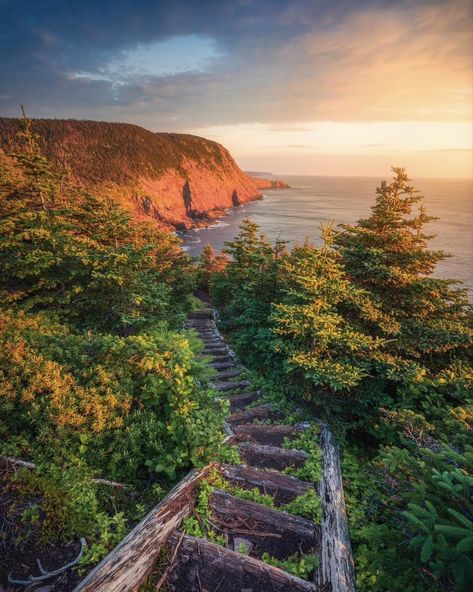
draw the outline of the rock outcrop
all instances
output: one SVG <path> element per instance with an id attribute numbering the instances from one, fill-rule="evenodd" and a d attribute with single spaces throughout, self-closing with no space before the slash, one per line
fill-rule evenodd
<path id="1" fill-rule="evenodd" d="M 52 160 L 68 168 L 75 180 L 92 190 L 110 195 L 131 211 L 135 217 L 154 221 L 161 226 L 173 226 L 180 229 L 203 224 L 222 213 L 225 209 L 243 204 L 262 197 L 261 190 L 283 187 L 285 183 L 253 177 L 243 172 L 223 146 L 211 140 L 186 134 L 154 133 L 134 125 L 90 121 L 37 119 L 32 122 L 34 132 L 38 134 L 45 154 Z M 21 127 L 21 119 L 0 118 L 0 148 L 8 151 Z"/>

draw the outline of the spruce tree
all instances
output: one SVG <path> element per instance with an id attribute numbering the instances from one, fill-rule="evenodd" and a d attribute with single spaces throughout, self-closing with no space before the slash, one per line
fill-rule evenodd
<path id="1" fill-rule="evenodd" d="M 454 358 L 467 357 L 471 351 L 473 336 L 471 320 L 471 308 L 465 290 L 457 286 L 458 282 L 432 277 L 437 263 L 449 256 L 442 251 L 428 249 L 428 241 L 433 237 L 425 233 L 424 226 L 435 218 L 428 215 L 422 203 L 423 196 L 412 186 L 404 168 L 393 168 L 394 178 L 390 184 L 383 182 L 376 192 L 376 201 L 368 218 L 359 220 L 356 225 L 342 225 L 342 232 L 336 237 L 336 245 L 348 274 L 355 284 L 367 290 L 384 315 L 383 322 L 369 325 L 369 329 L 375 333 L 392 338 L 390 349 L 396 356 L 421 363 L 434 370 L 446 367 Z"/>

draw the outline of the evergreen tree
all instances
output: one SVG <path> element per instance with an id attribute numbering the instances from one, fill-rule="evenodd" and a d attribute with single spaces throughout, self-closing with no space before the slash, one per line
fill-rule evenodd
<path id="1" fill-rule="evenodd" d="M 427 214 L 421 202 L 423 198 L 411 185 L 404 168 L 393 168 L 394 178 L 391 184 L 383 182 L 376 192 L 376 201 L 368 218 L 359 220 L 356 225 L 342 225 L 343 231 L 336 237 L 336 244 L 346 270 L 353 282 L 369 291 L 374 302 L 384 314 L 384 322 L 369 325 L 369 329 L 375 333 L 393 338 L 390 348 L 395 355 L 422 363 L 435 370 L 445 367 L 455 358 L 468 356 L 473 342 L 471 315 L 471 306 L 468 302 L 465 290 L 455 286 L 459 282 L 431 277 L 436 264 L 448 256 L 442 251 L 428 249 L 427 244 L 432 237 L 424 233 L 424 226 L 434 218 Z"/>

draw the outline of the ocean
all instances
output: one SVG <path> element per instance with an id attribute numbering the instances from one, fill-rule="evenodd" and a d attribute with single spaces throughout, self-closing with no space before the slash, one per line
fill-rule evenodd
<path id="1" fill-rule="evenodd" d="M 193 256 L 197 256 L 205 244 L 210 244 L 218 251 L 238 233 L 238 228 L 245 217 L 249 217 L 260 226 L 271 242 L 279 238 L 292 244 L 304 241 L 307 236 L 317 245 L 321 243 L 318 226 L 333 220 L 335 224 L 354 223 L 360 218 L 368 215 L 375 198 L 375 188 L 380 185 L 381 178 L 363 177 L 335 177 L 274 175 L 290 184 L 290 189 L 265 190 L 263 199 L 229 210 L 227 214 L 207 228 L 191 230 L 181 233 L 185 250 Z M 435 235 L 430 242 L 431 248 L 443 250 L 452 255 L 438 265 L 435 273 L 436 277 L 461 280 L 469 290 L 470 296 L 473 300 L 473 179 L 413 179 L 412 183 L 425 197 L 424 203 L 428 214 L 439 218 L 426 227 L 428 234 Z"/>

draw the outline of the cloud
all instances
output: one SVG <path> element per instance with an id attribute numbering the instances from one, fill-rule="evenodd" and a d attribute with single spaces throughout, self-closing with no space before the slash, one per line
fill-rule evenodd
<path id="1" fill-rule="evenodd" d="M 273 124 L 274 129 L 300 129 L 301 121 L 397 121 L 404 120 L 459 121 L 471 119 L 471 9 L 467 0 L 427 1 L 416 0 L 351 2 L 344 0 L 306 2 L 302 0 L 220 1 L 123 0 L 119 2 L 54 0 L 48 2 L 4 0 L 0 5 L 0 51 L 3 58 L 0 67 L 0 112 L 17 116 L 20 102 L 27 105 L 32 115 L 130 121 L 152 129 L 183 130 L 199 127 L 257 122 Z M 197 40 L 206 66 L 190 45 L 177 62 L 163 47 L 181 47 L 190 39 Z"/>

